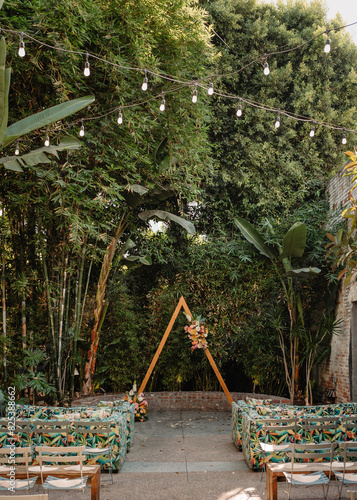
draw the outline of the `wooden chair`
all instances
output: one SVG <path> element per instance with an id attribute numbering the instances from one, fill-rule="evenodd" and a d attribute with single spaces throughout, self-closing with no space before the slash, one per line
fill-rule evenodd
<path id="1" fill-rule="evenodd" d="M 0 471 L 5 472 L 10 471 L 10 467 L 13 465 L 23 465 L 26 476 L 26 479 L 15 479 L 14 489 L 18 490 L 24 490 L 28 491 L 34 488 L 36 482 L 39 476 L 34 476 L 30 477 L 29 467 L 33 459 L 33 451 L 31 447 L 16 447 L 12 446 L 10 447 L 4 447 L 0 448 Z M 0 477 L 0 490 L 8 490 L 11 485 L 9 477 Z"/>
<path id="2" fill-rule="evenodd" d="M 96 436 L 100 438 L 103 437 L 106 444 L 110 443 L 110 434 L 112 430 L 110 422 L 91 421 L 83 422 L 79 421 L 75 423 L 75 438 L 76 442 L 83 441 L 82 436 L 85 436 L 86 445 L 85 445 L 84 454 L 88 457 L 95 457 L 106 456 L 109 458 L 108 477 L 108 481 L 113 482 L 113 454 L 112 443 L 106 446 L 92 446 L 88 445 L 89 435 Z"/>
<path id="3" fill-rule="evenodd" d="M 261 430 L 264 436 L 264 442 L 260 442 L 260 447 L 262 451 L 262 470 L 261 481 L 266 467 L 266 464 L 273 455 L 277 454 L 286 456 L 286 453 L 290 448 L 291 443 L 295 443 L 298 418 L 297 417 L 289 418 L 278 418 L 268 418 L 264 419 L 264 423 Z M 288 438 L 282 444 L 281 441 L 284 437 L 284 436 Z"/>
<path id="4" fill-rule="evenodd" d="M 44 489 L 65 490 L 81 490 L 83 494 L 87 482 L 88 476 L 83 476 L 83 463 L 85 460 L 84 450 L 86 446 L 59 447 L 37 446 L 35 450 L 37 454 L 37 459 L 40 467 L 41 477 L 41 482 Z M 56 465 L 56 476 L 59 471 L 64 477 L 56 477 L 48 475 L 44 482 L 43 474 L 46 470 L 46 464 L 51 464 L 50 467 Z M 80 475 L 78 478 L 70 479 L 66 476 L 66 469 L 77 470 Z M 61 465 L 59 464 L 67 464 L 67 466 Z"/>
<path id="5" fill-rule="evenodd" d="M 333 460 L 337 443 L 333 442 L 333 443 L 327 441 L 319 444 L 312 443 L 302 444 L 299 443 L 291 444 L 291 450 L 287 450 L 287 455 L 291 463 L 291 468 L 290 472 L 284 472 L 284 475 L 288 484 L 288 500 L 290 499 L 292 486 L 309 486 L 322 485 L 325 500 L 327 497 L 331 477 Z M 298 470 L 301 471 L 301 463 L 307 461 L 326 461 L 326 470 L 328 470 L 328 476 L 322 471 L 303 474 L 305 473 L 297 473 Z"/>
<path id="6" fill-rule="evenodd" d="M 353 484 L 357 484 L 357 473 L 352 473 L 348 472 L 348 465 L 352 460 L 356 464 L 357 456 L 357 441 L 348 441 L 339 443 L 340 453 L 342 457 L 343 461 L 343 471 L 339 472 L 335 471 L 335 475 L 337 482 L 338 491 L 339 499 L 341 498 L 343 486 L 348 486 Z"/>

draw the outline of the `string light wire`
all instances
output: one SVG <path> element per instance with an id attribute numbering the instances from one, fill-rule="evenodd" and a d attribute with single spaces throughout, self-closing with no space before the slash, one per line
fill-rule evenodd
<path id="1" fill-rule="evenodd" d="M 218 75 L 209 75 L 194 80 L 184 81 L 166 73 L 157 73 L 149 69 L 145 69 L 145 78 L 149 74 L 158 78 L 181 85 L 176 89 L 165 90 L 164 94 L 176 92 L 181 89 L 193 85 L 210 90 L 210 96 L 212 91 L 211 85 L 207 88 L 200 83 L 207 80 L 212 83 L 212 79 L 224 78 L 238 74 L 257 62 L 264 64 L 269 56 L 274 56 L 298 50 L 309 44 L 326 33 L 329 38 L 329 33 L 333 31 L 339 31 L 357 24 L 356 22 L 345 25 L 325 30 L 299 45 L 285 49 L 287 45 L 279 47 L 281 50 L 263 54 L 248 62 L 235 72 Z M 303 122 L 309 122 L 327 128 L 346 132 L 357 133 L 357 131 L 338 126 L 324 122 L 319 122 L 313 119 L 275 108 L 244 98 L 240 96 L 235 96 L 214 91 L 213 93 L 217 96 L 237 100 L 255 108 L 267 111 L 278 113 L 292 119 Z M 134 71 L 142 73 L 144 69 L 136 67 L 121 65 L 108 60 L 91 53 L 55 47 L 51 45 L 41 41 L 25 32 L 6 29 L 2 27 L 1 31 L 19 36 L 22 41 L 24 37 L 42 46 L 60 52 L 78 55 L 82 57 L 85 56 L 87 62 L 89 57 L 121 70 Z M 99 116 L 85 118 L 80 120 L 83 125 L 83 121 L 100 119 L 105 117 L 124 108 L 130 108 L 140 106 L 163 97 L 163 91 L 160 94 L 144 101 L 137 101 L 116 107 Z M 222 38 L 215 32 L 213 33 L 224 42 Z M 226 44 L 229 49 L 230 47 Z"/>

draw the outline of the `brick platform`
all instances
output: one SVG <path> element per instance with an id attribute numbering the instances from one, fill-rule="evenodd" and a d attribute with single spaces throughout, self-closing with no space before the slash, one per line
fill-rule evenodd
<path id="1" fill-rule="evenodd" d="M 230 411 L 231 407 L 224 393 L 223 392 L 188 391 L 190 392 L 145 392 L 145 396 L 148 402 L 148 411 L 188 411 L 192 410 L 197 411 Z M 82 397 L 73 399 L 72 406 L 91 405 L 96 404 L 100 401 L 111 401 L 123 398 L 124 394 L 120 393 L 118 394 L 111 394 Z M 247 396 L 259 399 L 271 399 L 275 402 L 290 403 L 289 399 L 281 397 L 258 394 L 232 392 L 231 395 L 234 401 L 245 399 Z"/>

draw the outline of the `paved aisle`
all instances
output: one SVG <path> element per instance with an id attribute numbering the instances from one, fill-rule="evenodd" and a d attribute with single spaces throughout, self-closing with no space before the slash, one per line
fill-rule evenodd
<path id="1" fill-rule="evenodd" d="M 260 500 L 265 498 L 265 483 L 260 481 L 260 475 L 249 470 L 241 454 L 236 449 L 231 438 L 231 414 L 222 412 L 196 412 L 183 411 L 166 413 L 150 413 L 148 422 L 135 423 L 135 432 L 134 443 L 121 472 L 114 477 L 115 485 L 101 489 L 103 500 L 219 500 Z M 255 487 L 254 483 L 259 485 L 260 495 Z"/>

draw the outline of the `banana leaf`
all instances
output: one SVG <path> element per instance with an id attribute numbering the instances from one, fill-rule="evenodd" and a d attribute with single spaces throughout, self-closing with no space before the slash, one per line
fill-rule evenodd
<path id="1" fill-rule="evenodd" d="M 13 156 L 5 157 L 0 159 L 0 165 L 3 165 L 5 169 L 11 170 L 17 172 L 23 172 L 23 167 L 36 165 L 40 163 L 51 163 L 51 156 L 54 156 L 58 158 L 58 152 L 65 150 L 74 150 L 80 148 L 81 144 L 77 139 L 70 137 L 64 137 L 58 146 L 53 146 L 43 147 L 21 156 Z"/>
<path id="2" fill-rule="evenodd" d="M 156 217 L 162 220 L 167 220 L 175 222 L 185 229 L 189 234 L 195 234 L 195 228 L 193 224 L 189 221 L 180 217 L 165 211 L 159 210 L 149 210 L 143 212 L 139 214 L 139 218 L 146 221 L 154 217 Z"/>
<path id="3" fill-rule="evenodd" d="M 285 258 L 291 259 L 291 257 L 301 257 L 304 252 L 306 244 L 306 224 L 299 222 L 295 222 L 285 235 L 282 242 L 282 249 L 280 255 L 280 260 L 283 260 Z"/>
<path id="4" fill-rule="evenodd" d="M 274 250 L 269 247 L 265 242 L 263 236 L 259 232 L 254 226 L 244 219 L 240 217 L 236 217 L 234 220 L 234 224 L 238 227 L 242 234 L 248 241 L 254 245 L 257 250 L 259 250 L 262 255 L 264 255 L 272 260 L 275 258 Z"/>
<path id="5" fill-rule="evenodd" d="M 5 146 L 22 136 L 30 132 L 44 127 L 60 120 L 79 111 L 92 103 L 96 99 L 92 96 L 87 96 L 56 105 L 38 113 L 25 118 L 7 127 L 6 133 L 1 146 Z"/>

